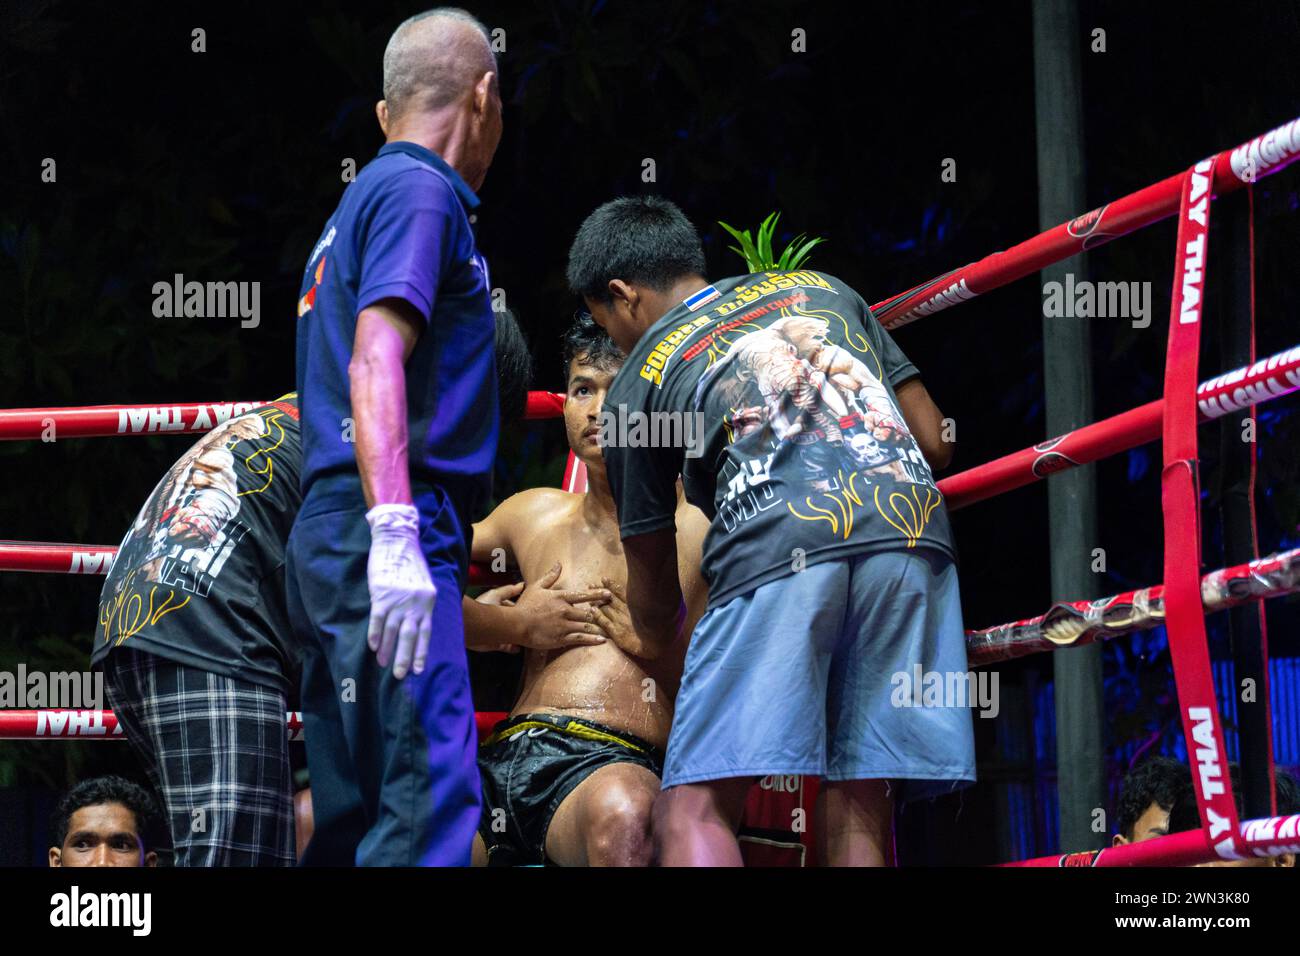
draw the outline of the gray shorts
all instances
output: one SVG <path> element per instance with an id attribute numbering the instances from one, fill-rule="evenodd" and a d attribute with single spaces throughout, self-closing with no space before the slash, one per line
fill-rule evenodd
<path id="1" fill-rule="evenodd" d="M 760 587 L 705 613 L 691 637 L 666 755 L 663 787 L 727 778 L 810 773 L 828 780 L 886 779 L 907 784 L 900 800 L 930 796 L 969 785 L 975 778 L 972 714 L 961 688 L 970 686 L 956 569 L 948 556 L 929 548 L 862 555 L 820 563 Z M 951 692 L 932 693 L 937 683 Z"/>

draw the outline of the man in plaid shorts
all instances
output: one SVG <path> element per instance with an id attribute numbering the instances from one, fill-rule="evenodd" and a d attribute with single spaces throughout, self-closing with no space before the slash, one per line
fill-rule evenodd
<path id="1" fill-rule="evenodd" d="M 301 503 L 298 478 L 301 464 L 297 396 L 293 394 L 219 423 L 184 454 L 160 481 L 123 540 L 101 596 L 92 662 L 103 669 L 110 703 L 164 802 L 178 866 L 293 865 L 295 858 L 291 776 L 285 715 L 299 657 L 287 616 L 284 576 L 284 547 Z"/>

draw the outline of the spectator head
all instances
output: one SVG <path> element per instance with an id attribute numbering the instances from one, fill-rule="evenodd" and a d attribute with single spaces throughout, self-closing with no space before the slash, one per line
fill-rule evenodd
<path id="1" fill-rule="evenodd" d="M 1191 793 L 1191 777 L 1187 767 L 1178 761 L 1167 757 L 1152 756 L 1131 769 L 1122 781 L 1118 813 L 1118 828 L 1112 842 L 1116 846 L 1138 842 L 1166 835 L 1170 832 L 1170 814 L 1183 797 Z"/>
<path id="2" fill-rule="evenodd" d="M 49 850 L 49 866 L 56 867 L 120 866 L 125 867 L 155 866 L 157 862 L 154 839 L 159 819 L 157 805 L 150 793 L 138 785 L 118 776 L 103 776 L 83 781 L 75 786 L 59 801 L 51 820 L 51 833 L 54 843 Z"/>

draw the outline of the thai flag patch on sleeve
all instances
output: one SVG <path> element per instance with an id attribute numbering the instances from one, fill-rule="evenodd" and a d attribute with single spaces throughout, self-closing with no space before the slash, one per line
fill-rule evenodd
<path id="1" fill-rule="evenodd" d="M 714 286 L 709 285 L 685 299 L 683 303 L 690 311 L 694 311 L 709 302 L 719 297 L 720 293 Z"/>

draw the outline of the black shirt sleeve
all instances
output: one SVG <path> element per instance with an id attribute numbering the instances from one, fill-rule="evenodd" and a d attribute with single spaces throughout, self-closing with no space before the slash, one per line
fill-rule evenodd
<path id="1" fill-rule="evenodd" d="M 674 527 L 677 502 L 676 481 L 684 459 L 684 447 L 653 447 L 652 437 L 659 431 L 651 428 L 654 393 L 639 380 L 630 377 L 635 374 L 634 362 L 628 361 L 623 367 L 629 376 L 622 383 L 617 379 L 607 395 L 603 408 L 607 425 L 602 432 L 602 450 L 611 491 L 619 516 L 621 539 Z M 641 422 L 640 438 L 635 430 L 638 418 Z"/>
<path id="2" fill-rule="evenodd" d="M 907 357 L 888 332 L 878 321 L 860 294 L 858 298 L 863 310 L 863 323 L 871 336 L 879 342 L 879 351 L 883 372 L 891 387 L 896 387 L 908 379 L 919 377 L 920 371 Z"/>

